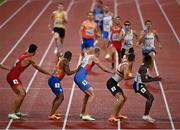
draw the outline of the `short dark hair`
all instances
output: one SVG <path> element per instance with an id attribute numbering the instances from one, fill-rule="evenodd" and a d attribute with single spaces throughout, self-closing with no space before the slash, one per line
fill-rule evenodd
<path id="1" fill-rule="evenodd" d="M 64 54 L 64 58 L 70 59 L 72 57 L 72 53 L 70 51 L 66 51 Z"/>
<path id="2" fill-rule="evenodd" d="M 152 63 L 152 59 L 151 56 L 148 55 L 143 58 L 143 63 L 149 65 L 153 64 Z"/>
<path id="3" fill-rule="evenodd" d="M 33 44 L 32 43 L 29 47 L 28 52 L 30 53 L 34 53 L 37 49 L 37 45 Z"/>
<path id="4" fill-rule="evenodd" d="M 95 47 L 94 49 L 94 53 L 96 53 L 100 52 L 100 48 L 99 47 Z"/>
<path id="5" fill-rule="evenodd" d="M 148 22 L 152 23 L 152 21 L 150 20 L 146 20 L 145 23 L 146 25 Z"/>
<path id="6" fill-rule="evenodd" d="M 134 61 L 135 59 L 135 54 L 133 53 L 129 53 L 128 56 L 128 61 Z"/>

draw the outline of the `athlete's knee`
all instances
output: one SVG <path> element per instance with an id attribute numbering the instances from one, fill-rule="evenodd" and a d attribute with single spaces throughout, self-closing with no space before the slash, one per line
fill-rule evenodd
<path id="1" fill-rule="evenodd" d="M 54 38 L 58 39 L 59 38 L 59 34 L 55 32 L 54 34 Z"/>
<path id="2" fill-rule="evenodd" d="M 152 103 L 154 100 L 154 98 L 152 94 L 150 94 L 147 100 Z"/>
<path id="3" fill-rule="evenodd" d="M 26 92 L 24 91 L 20 91 L 19 94 L 19 96 L 24 97 L 26 96 Z"/>
<path id="4" fill-rule="evenodd" d="M 64 94 L 61 93 L 58 95 L 57 96 L 58 99 L 63 101 L 64 99 Z"/>

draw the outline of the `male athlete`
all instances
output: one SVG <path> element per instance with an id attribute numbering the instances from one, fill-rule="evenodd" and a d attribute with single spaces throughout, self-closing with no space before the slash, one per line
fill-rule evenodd
<path id="1" fill-rule="evenodd" d="M 127 98 L 126 97 L 123 92 L 123 91 L 118 85 L 118 83 L 122 81 L 122 80 L 126 80 L 131 79 L 133 78 L 128 76 L 130 75 L 128 75 L 130 70 L 129 71 L 129 66 L 130 66 L 133 61 L 134 63 L 135 57 L 135 55 L 131 53 L 132 54 L 128 54 L 127 59 L 128 60 L 124 60 L 122 63 L 120 63 L 117 69 L 117 72 L 114 74 L 113 75 L 107 82 L 107 84 L 106 84 L 108 89 L 113 95 L 116 99 L 115 108 L 114 106 L 113 113 L 112 112 L 111 116 L 108 120 L 111 122 L 116 122 L 120 120 L 121 119 L 127 119 L 127 116 L 122 116 L 124 115 L 119 114 L 121 109 L 123 106 Z"/>
<path id="2" fill-rule="evenodd" d="M 149 76 L 149 70 L 148 72 L 150 65 L 151 67 L 152 61 L 153 63 L 151 56 L 147 55 L 148 56 L 145 56 L 143 60 L 143 64 L 141 65 L 135 78 L 135 80 L 133 86 L 134 89 L 136 93 L 138 93 L 147 99 L 145 109 L 144 116 L 143 114 L 142 119 L 151 123 L 152 123 L 156 120 L 154 119 L 150 116 L 149 115 L 150 110 L 154 99 L 153 95 L 150 93 L 147 87 L 146 83 L 154 81 L 160 81 L 161 79 L 162 78 L 158 76 L 154 77 Z"/>
<path id="3" fill-rule="evenodd" d="M 78 87 L 84 92 L 85 96 L 84 95 L 82 110 L 80 116 L 82 120 L 85 120 L 92 121 L 96 119 L 90 115 L 88 110 L 93 101 L 95 96 L 93 88 L 92 88 L 90 83 L 87 82 L 86 78 L 88 74 L 88 72 L 90 72 L 92 68 L 95 64 L 101 69 L 106 72 L 111 73 L 113 73 L 113 71 L 107 68 L 100 62 L 98 58 L 100 54 L 100 49 L 96 47 L 95 46 L 94 51 L 92 54 L 89 54 L 85 55 L 81 62 L 81 67 L 77 72 L 75 75 L 74 80 Z"/>
<path id="4" fill-rule="evenodd" d="M 59 59 L 59 61 L 57 62 L 55 66 L 53 75 L 49 78 L 48 83 L 52 91 L 56 96 L 53 101 L 52 106 L 51 113 L 50 111 L 49 119 L 55 119 L 59 120 L 61 117 L 62 116 L 58 113 L 57 112 L 58 107 L 59 107 L 64 99 L 64 96 L 62 87 L 60 81 L 64 78 L 65 74 L 70 75 L 74 74 L 78 69 L 72 70 L 70 70 L 69 64 L 71 60 L 72 54 L 70 51 L 66 51 L 64 54 L 63 58 Z"/>
<path id="5" fill-rule="evenodd" d="M 8 114 L 8 118 L 13 119 L 20 119 L 21 116 L 26 116 L 27 114 L 22 113 L 19 111 L 22 103 L 26 95 L 26 92 L 24 88 L 23 87 L 21 80 L 19 78 L 22 72 L 26 69 L 31 65 L 36 69 L 42 73 L 46 74 L 47 75 L 51 75 L 51 74 L 40 67 L 34 62 L 33 57 L 35 55 L 37 48 L 38 47 L 34 44 L 31 44 L 29 47 L 27 52 L 21 54 L 17 60 L 14 66 L 7 75 L 7 80 L 11 87 L 14 92 L 17 96 L 15 99 L 15 100 L 11 113 Z"/>
<path id="6" fill-rule="evenodd" d="M 49 25 L 48 25 L 50 29 L 51 29 L 53 25 L 53 29 L 55 41 L 56 46 L 54 51 L 55 55 L 56 53 L 58 57 L 63 55 L 63 48 L 65 33 L 65 25 L 67 22 L 67 13 L 68 12 L 64 11 L 64 7 L 63 3 L 61 3 L 58 5 L 58 9 L 54 11 L 53 12 L 51 16 Z"/>

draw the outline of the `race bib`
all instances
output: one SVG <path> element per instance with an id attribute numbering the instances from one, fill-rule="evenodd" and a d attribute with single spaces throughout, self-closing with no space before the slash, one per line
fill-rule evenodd
<path id="1" fill-rule="evenodd" d="M 60 19 L 55 21 L 55 26 L 58 25 L 59 25 L 63 24 L 63 20 Z"/>
<path id="2" fill-rule="evenodd" d="M 86 35 L 91 36 L 95 35 L 94 34 L 94 29 L 92 28 L 86 30 Z"/>
<path id="3" fill-rule="evenodd" d="M 119 41 L 120 39 L 120 35 L 118 33 L 114 33 L 113 35 L 112 33 L 112 40 L 115 41 Z"/>

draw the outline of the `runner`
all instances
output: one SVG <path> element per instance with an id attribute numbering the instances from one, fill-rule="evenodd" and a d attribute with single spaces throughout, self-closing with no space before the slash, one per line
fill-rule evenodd
<path id="1" fill-rule="evenodd" d="M 44 70 L 40 67 L 34 62 L 33 57 L 35 55 L 37 48 L 38 47 L 34 44 L 31 44 L 27 52 L 21 54 L 17 60 L 15 65 L 14 66 L 7 75 L 7 80 L 11 87 L 13 91 L 17 96 L 15 99 L 15 100 L 11 113 L 8 114 L 8 118 L 13 119 L 20 119 L 21 116 L 25 116 L 28 114 L 25 114 L 19 111 L 23 101 L 26 95 L 26 92 L 24 88 L 23 87 L 21 80 L 19 78 L 23 71 L 29 67 L 31 65 L 36 69 L 42 73 L 46 74 L 47 75 L 51 75 L 50 73 Z"/>
<path id="2" fill-rule="evenodd" d="M 135 78 L 135 80 L 133 86 L 134 89 L 136 93 L 138 93 L 147 99 L 145 109 L 144 116 L 143 114 L 142 119 L 151 123 L 152 123 L 156 120 L 154 119 L 150 116 L 149 115 L 150 110 L 154 99 L 153 95 L 151 94 L 147 87 L 146 83 L 156 81 L 160 81 L 161 79 L 162 78 L 158 76 L 154 77 L 150 77 L 149 74 L 149 70 L 148 72 L 150 65 L 151 67 L 152 61 L 153 63 L 151 56 L 147 55 L 148 56 L 145 56 L 143 60 L 143 64 L 141 65 Z"/>
<path id="3" fill-rule="evenodd" d="M 110 73 L 114 73 L 115 72 L 107 68 L 100 62 L 98 58 L 100 54 L 100 49 L 96 47 L 95 49 L 94 47 L 94 52 L 91 54 L 89 54 L 85 55 L 81 62 L 81 67 L 77 73 L 75 74 L 74 79 L 74 80 L 77 85 L 85 95 L 83 101 L 82 111 L 81 112 L 80 117 L 82 120 L 86 120 L 91 121 L 95 120 L 95 118 L 89 114 L 90 105 L 93 103 L 95 95 L 94 92 L 93 88 L 92 88 L 90 83 L 87 82 L 86 78 L 88 74 L 88 72 L 90 72 L 92 68 L 95 64 L 101 69 L 106 72 Z"/>
<path id="4" fill-rule="evenodd" d="M 159 37 L 156 31 L 157 30 L 152 29 L 152 21 L 148 20 L 145 21 L 145 26 L 144 30 L 141 31 L 139 40 L 139 44 L 143 43 L 141 44 L 143 44 L 142 47 L 142 52 L 143 56 L 145 56 L 150 55 L 154 63 L 156 52 L 154 43 L 156 39 L 158 46 L 159 44 L 159 48 L 162 48 L 162 45 L 160 43 Z M 150 67 L 150 70 L 152 70 L 152 68 L 154 67 Z M 153 64 L 151 65 L 153 66 Z"/>
<path id="5" fill-rule="evenodd" d="M 134 35 L 137 41 L 138 37 L 138 36 L 135 30 L 131 29 L 131 25 L 130 21 L 125 21 L 124 24 L 124 29 L 125 35 L 123 44 L 121 52 L 121 58 L 122 58 L 126 55 L 130 53 L 133 53 L 134 55 L 134 50 L 133 45 Z M 132 73 L 133 61 L 132 64 L 131 64 L 129 69 L 130 71 L 129 75 L 132 76 Z"/>
<path id="6" fill-rule="evenodd" d="M 107 85 L 108 90 L 111 92 L 114 97 L 115 97 L 116 101 L 113 111 L 113 113 L 112 113 L 110 118 L 108 120 L 112 122 L 116 122 L 121 120 L 119 119 L 127 119 L 127 116 L 122 116 L 124 115 L 119 114 L 121 109 L 123 106 L 127 98 L 124 93 L 122 89 L 118 86 L 118 83 L 122 81 L 123 80 L 133 79 L 131 78 L 133 77 L 129 77 L 129 66 L 130 66 L 133 61 L 134 63 L 135 57 L 135 55 L 130 53 L 127 57 L 128 57 L 127 60 L 124 61 L 120 64 L 119 65 L 117 69 L 117 72 L 108 80 L 106 85 Z"/>
<path id="7" fill-rule="evenodd" d="M 94 21 L 94 16 L 92 11 L 91 11 L 89 12 L 88 13 L 88 19 L 82 22 L 84 23 L 81 24 L 80 31 L 80 38 L 82 42 L 81 48 L 82 52 L 82 55 L 83 57 L 85 52 L 86 54 L 86 51 L 92 50 L 94 47 L 94 42 L 98 35 L 98 31 L 96 23 Z"/>
<path id="8" fill-rule="evenodd" d="M 53 30 L 55 42 L 56 47 L 55 45 L 55 48 L 54 53 L 57 54 L 58 57 L 63 55 L 63 47 L 64 43 L 65 31 L 65 25 L 67 22 L 67 13 L 68 12 L 64 11 L 64 7 L 63 3 L 61 3 L 58 5 L 58 9 L 52 12 L 54 13 L 51 14 L 50 21 L 50 22 L 48 26 L 49 26 L 49 27 L 51 31 L 53 26 Z"/>
<path id="9" fill-rule="evenodd" d="M 61 104 L 64 99 L 63 89 L 61 85 L 60 81 L 64 78 L 65 74 L 70 75 L 74 74 L 78 69 L 72 70 L 70 70 L 69 64 L 71 60 L 72 54 L 70 51 L 66 51 L 64 54 L 64 58 L 59 59 L 59 60 L 55 66 L 55 69 L 53 75 L 49 78 L 48 83 L 52 91 L 56 96 L 53 101 L 52 106 L 51 113 L 50 111 L 49 119 L 55 119 L 59 120 L 61 118 L 61 114 L 57 113 L 57 110 L 58 108 Z"/>

